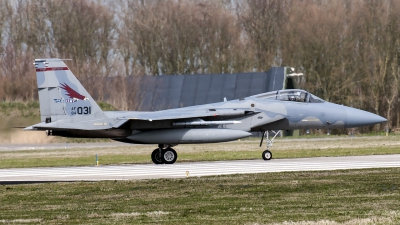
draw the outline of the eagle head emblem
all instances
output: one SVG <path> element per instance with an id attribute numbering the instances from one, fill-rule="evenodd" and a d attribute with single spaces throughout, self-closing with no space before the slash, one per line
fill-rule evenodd
<path id="1" fill-rule="evenodd" d="M 68 85 L 64 83 L 60 83 L 61 86 L 60 87 L 67 92 L 67 96 L 69 96 L 71 98 L 75 100 L 88 100 L 90 99 L 80 94 L 73 89 Z"/>

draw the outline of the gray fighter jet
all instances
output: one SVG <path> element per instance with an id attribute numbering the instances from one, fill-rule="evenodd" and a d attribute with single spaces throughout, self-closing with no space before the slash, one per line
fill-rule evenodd
<path id="1" fill-rule="evenodd" d="M 177 152 L 171 147 L 181 144 L 211 143 L 232 141 L 250 136 L 250 132 L 259 131 L 264 133 L 260 143 L 261 147 L 265 136 L 267 144 L 266 150 L 261 154 L 264 161 L 272 158 L 271 148 L 274 138 L 278 135 L 280 130 L 307 129 L 328 129 L 357 127 L 371 125 L 388 121 L 383 117 L 361 110 L 327 102 L 303 90 L 293 89 L 270 92 L 235 100 L 189 107 L 150 112 L 128 111 L 102 111 L 90 95 L 73 74 L 62 60 L 53 58 L 49 59 L 35 59 L 35 64 L 40 105 L 41 122 L 24 129 L 46 131 L 48 135 L 68 137 L 97 138 L 109 138 L 120 142 L 144 144 L 155 144 L 159 145 L 151 154 L 152 161 L 156 164 L 173 164 L 177 159 Z M 271 130 L 274 134 L 269 136 Z"/>

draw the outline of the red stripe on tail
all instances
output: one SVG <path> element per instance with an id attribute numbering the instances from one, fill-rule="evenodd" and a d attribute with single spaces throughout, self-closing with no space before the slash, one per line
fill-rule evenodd
<path id="1" fill-rule="evenodd" d="M 36 71 L 37 72 L 54 71 L 63 70 L 69 70 L 68 67 L 53 67 L 49 68 L 37 68 Z"/>

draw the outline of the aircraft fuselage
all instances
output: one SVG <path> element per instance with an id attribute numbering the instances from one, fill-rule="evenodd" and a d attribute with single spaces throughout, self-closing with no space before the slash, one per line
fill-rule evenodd
<path id="1" fill-rule="evenodd" d="M 240 99 L 216 103 L 151 112 L 125 111 L 112 111 L 104 112 L 61 59 L 36 59 L 34 64 L 36 70 L 38 93 L 40 105 L 41 122 L 25 128 L 25 130 L 47 131 L 48 135 L 70 137 L 101 138 L 108 138 L 118 141 L 131 143 L 158 144 L 158 148 L 153 151 L 151 155 L 152 161 L 157 164 L 165 163 L 170 165 L 177 160 L 177 153 L 171 147 L 179 144 L 210 143 L 230 141 L 251 136 L 250 132 L 259 131 L 263 132 L 267 139 L 267 148 L 262 154 L 263 159 L 268 160 L 272 159 L 272 153 L 268 150 L 277 134 L 276 130 L 313 129 L 331 129 L 357 127 L 371 125 L 387 121 L 383 117 L 361 110 L 327 102 L 303 90 L 296 89 L 282 90 L 260 94 Z M 269 130 L 276 133 L 269 141 Z"/>

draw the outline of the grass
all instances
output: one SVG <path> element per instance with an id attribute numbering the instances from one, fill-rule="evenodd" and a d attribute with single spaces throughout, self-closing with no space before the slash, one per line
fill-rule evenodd
<path id="1" fill-rule="evenodd" d="M 40 113 L 39 112 L 39 102 L 35 101 L 31 102 L 20 102 L 16 101 L 14 102 L 0 102 L 0 115 L 6 116 L 10 116 L 31 117 L 39 117 Z"/>
<path id="2" fill-rule="evenodd" d="M 127 146 L 100 148 L 74 148 L 47 150 L 4 151 L 0 151 L 0 168 L 33 167 L 56 166 L 83 166 L 95 164 L 95 155 L 98 155 L 100 163 L 104 165 L 134 163 L 151 163 L 150 154 L 156 147 L 152 145 L 133 145 Z M 331 138 L 329 139 L 277 139 L 272 149 L 274 158 L 293 158 L 310 157 L 333 156 L 372 155 L 387 154 L 400 154 L 400 137 L 396 136 L 382 136 L 378 137 L 346 138 L 340 139 Z M 261 153 L 265 147 L 260 148 L 257 141 L 237 141 L 225 143 L 194 145 L 179 145 L 174 147 L 178 154 L 178 162 L 201 161 L 236 160 L 247 159 L 261 159 Z"/>
<path id="3" fill-rule="evenodd" d="M 400 167 L 392 169 L 377 169 L 321 172 L 296 172 L 219 176 L 196 178 L 117 181 L 7 185 L 0 185 L 0 224 L 18 223 L 67 224 L 197 224 L 346 224 L 400 224 Z"/>

